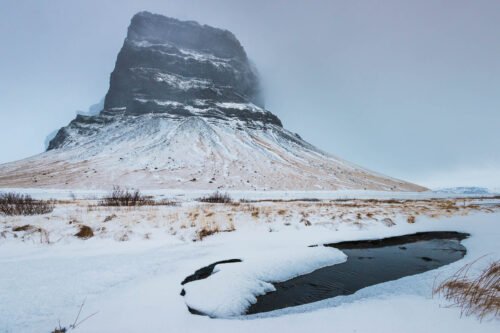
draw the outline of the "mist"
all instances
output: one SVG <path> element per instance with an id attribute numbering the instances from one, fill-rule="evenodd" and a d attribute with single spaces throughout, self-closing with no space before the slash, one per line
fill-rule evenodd
<path id="1" fill-rule="evenodd" d="M 185 20 L 192 20 L 233 31 L 261 73 L 266 97 L 266 108 L 280 117 L 284 126 L 323 150 L 378 172 L 431 187 L 456 186 L 500 186 L 500 1 L 385 1 L 381 2 L 325 1 L 163 1 L 67 1 L 55 0 L 50 2 L 30 1 L 3 1 L 0 5 L 0 35 L 3 45 L 0 57 L 0 164 L 43 152 L 46 136 L 68 123 L 78 110 L 85 111 L 102 99 L 109 86 L 109 78 L 132 16 L 138 11 L 145 10 Z"/>

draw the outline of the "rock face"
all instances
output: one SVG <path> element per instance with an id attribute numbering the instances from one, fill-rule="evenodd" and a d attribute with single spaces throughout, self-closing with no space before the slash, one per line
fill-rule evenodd
<path id="1" fill-rule="evenodd" d="M 113 116 L 122 114 L 133 115 L 160 113 L 180 118 L 184 117 L 199 116 L 207 118 L 237 119 L 248 123 L 248 126 L 263 126 L 267 124 L 282 125 L 278 117 L 263 109 L 263 101 L 261 96 L 257 71 L 250 63 L 242 46 L 231 32 L 202 25 L 195 22 L 185 22 L 146 12 L 141 12 L 133 17 L 123 46 L 118 55 L 115 68 L 111 75 L 110 87 L 105 99 L 104 108 L 99 117 L 79 116 L 67 128 L 63 128 L 49 144 L 48 150 L 64 147 L 71 139 L 68 134 L 71 128 L 79 130 L 79 135 L 93 135 L 92 131 L 87 130 L 90 125 L 107 123 Z"/>
<path id="2" fill-rule="evenodd" d="M 50 142 L 46 152 L 21 161 L 0 165 L 0 187 L 107 188 L 118 185 L 147 189 L 166 188 L 193 189 L 288 190 L 315 190 L 359 189 L 420 191 L 422 187 L 374 173 L 321 151 L 285 129 L 276 115 L 265 110 L 256 69 L 250 62 L 242 46 L 231 32 L 192 22 L 185 22 L 142 11 L 134 16 L 110 79 L 110 88 L 105 98 L 103 110 L 95 115 L 78 115 L 68 126 L 61 128 Z"/>

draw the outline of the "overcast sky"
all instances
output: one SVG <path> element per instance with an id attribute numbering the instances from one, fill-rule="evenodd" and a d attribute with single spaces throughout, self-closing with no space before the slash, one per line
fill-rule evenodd
<path id="1" fill-rule="evenodd" d="M 260 71 L 266 91 L 266 107 L 280 117 L 286 127 L 322 149 L 373 170 L 429 186 L 481 185 L 500 187 L 500 0 L 448 1 L 347 1 L 191 0 L 125 0 L 117 1 L 95 0 L 1 0 L 0 9 L 0 164 L 43 152 L 45 136 L 74 119 L 76 110 L 85 110 L 104 96 L 109 86 L 109 78 L 131 17 L 138 11 L 145 10 L 181 19 L 188 19 L 230 30 L 237 36 Z"/>

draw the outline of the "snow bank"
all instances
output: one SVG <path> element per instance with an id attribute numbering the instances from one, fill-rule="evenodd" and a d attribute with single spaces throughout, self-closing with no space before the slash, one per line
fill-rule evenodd
<path id="1" fill-rule="evenodd" d="M 272 282 L 284 281 L 300 275 L 306 274 L 320 268 L 346 261 L 347 256 L 337 249 L 319 246 L 321 247 L 312 247 L 296 248 L 288 247 L 265 252 L 259 251 L 243 257 L 241 263 L 221 264 L 216 266 L 212 275 L 205 279 L 196 281 L 186 284 L 184 288 L 186 292 L 185 301 L 189 307 L 213 317 L 228 317 L 243 314 L 250 305 L 256 303 L 256 297 L 275 290 Z"/>

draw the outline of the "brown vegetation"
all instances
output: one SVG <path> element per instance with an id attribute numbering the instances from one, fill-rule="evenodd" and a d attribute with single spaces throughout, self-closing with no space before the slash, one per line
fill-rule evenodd
<path id="1" fill-rule="evenodd" d="M 411 215 L 407 217 L 407 222 L 411 224 L 414 224 L 416 220 L 415 216 Z"/>
<path id="2" fill-rule="evenodd" d="M 226 193 L 221 193 L 217 191 L 211 195 L 199 198 L 198 201 L 208 203 L 232 203 L 233 201 L 231 197 Z"/>
<path id="3" fill-rule="evenodd" d="M 114 186 L 112 191 L 109 195 L 105 197 L 100 201 L 99 205 L 104 206 L 136 206 L 153 205 L 155 204 L 154 200 L 150 197 L 142 195 L 139 190 L 135 190 L 123 189 L 118 186 Z"/>
<path id="4" fill-rule="evenodd" d="M 211 226 L 209 226 L 205 225 L 197 231 L 197 239 L 201 241 L 201 240 L 205 239 L 204 238 L 217 233 L 221 230 L 219 228 L 217 225 Z"/>
<path id="5" fill-rule="evenodd" d="M 91 227 L 85 225 L 81 225 L 79 231 L 74 236 L 78 237 L 82 239 L 87 239 L 93 237 L 94 235 L 92 228 L 89 228 Z"/>
<path id="6" fill-rule="evenodd" d="M 0 213 L 7 215 L 35 215 L 51 213 L 55 207 L 51 201 L 41 200 L 34 200 L 31 196 L 14 193 L 0 193 Z"/>
<path id="7" fill-rule="evenodd" d="M 451 277 L 442 282 L 433 290 L 433 294 L 438 294 L 442 295 L 456 306 L 461 307 L 461 313 L 465 315 L 475 315 L 482 319 L 488 316 L 499 317 L 500 313 L 500 261 L 497 260 L 489 265 L 480 275 L 474 278 L 468 276 L 469 270 L 474 263 L 470 263 L 459 270 Z"/>
<path id="8" fill-rule="evenodd" d="M 40 243 L 45 244 L 50 244 L 50 241 L 49 234 L 45 229 L 31 225 L 27 224 L 25 225 L 12 227 L 12 231 L 16 233 L 19 232 L 24 232 L 24 234 L 20 238 L 24 240 L 29 238 L 37 234 L 38 233 L 40 237 Z"/>
<path id="9" fill-rule="evenodd" d="M 33 226 L 28 224 L 26 225 L 14 227 L 13 226 L 12 231 L 17 232 L 26 231 L 36 228 Z"/>

